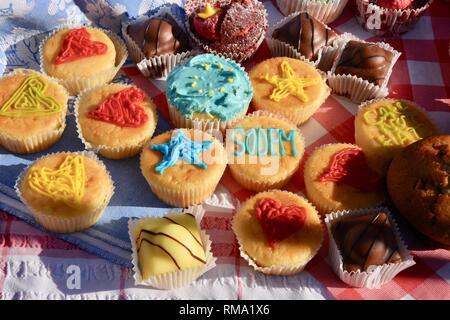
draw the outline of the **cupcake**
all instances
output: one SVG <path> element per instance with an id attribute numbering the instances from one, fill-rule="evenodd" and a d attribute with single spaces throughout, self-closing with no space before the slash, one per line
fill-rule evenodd
<path id="1" fill-rule="evenodd" d="M 202 208 L 198 206 L 185 210 L 181 213 L 170 213 L 162 217 L 150 217 L 129 221 L 129 231 L 133 253 L 133 265 L 135 285 L 148 285 L 162 289 L 173 289 L 187 285 L 207 271 L 215 266 L 215 260 L 211 251 L 211 242 L 207 234 L 199 228 L 200 222 L 204 212 Z"/>
<path id="2" fill-rule="evenodd" d="M 203 51 L 221 55 L 239 62 L 246 60 L 254 54 L 264 39 L 265 33 L 268 27 L 267 17 L 267 13 L 262 3 L 255 0 L 187 0 L 185 4 L 185 9 L 187 19 L 186 24 L 191 36 L 194 41 Z"/>
<path id="3" fill-rule="evenodd" d="M 324 23 L 328 24 L 332 22 L 338 18 L 341 14 L 346 5 L 348 0 L 276 0 L 278 7 L 282 13 L 286 16 L 296 12 L 306 12 L 310 15 L 314 17 L 318 20 Z"/>
<path id="4" fill-rule="evenodd" d="M 258 111 L 234 123 L 231 129 L 227 130 L 227 150 L 232 153 L 232 161 L 230 160 L 229 167 L 234 179 L 245 188 L 255 191 L 261 191 L 284 187 L 298 168 L 302 159 L 305 147 L 304 138 L 295 125 L 284 119 L 265 112 Z"/>
<path id="5" fill-rule="evenodd" d="M 307 12 L 294 13 L 283 19 L 275 25 L 274 29 L 269 38 L 268 43 L 273 56 L 285 56 L 302 60 L 306 59 L 314 63 L 314 65 L 324 71 L 328 71 L 332 66 L 338 48 L 335 46 L 338 35 L 329 27 L 308 14 Z"/>
<path id="6" fill-rule="evenodd" d="M 127 56 L 125 44 L 116 36 L 109 32 L 96 28 L 83 26 L 76 28 L 64 28 L 57 30 L 44 40 L 40 48 L 41 60 L 41 70 L 48 75 L 57 78 L 69 91 L 71 95 L 75 95 L 83 90 L 87 89 L 110 82 L 115 76 L 125 61 Z"/>
<path id="7" fill-rule="evenodd" d="M 113 182 L 104 165 L 96 158 L 94 154 L 85 152 L 79 153 L 62 152 L 48 155 L 37 160 L 22 173 L 16 184 L 16 190 L 20 198 L 26 205 L 37 222 L 49 231 L 64 233 L 75 232 L 87 229 L 98 221 L 109 202 L 114 190 Z"/>
<path id="8" fill-rule="evenodd" d="M 394 65 L 401 54 L 389 45 L 381 42 L 374 43 L 355 40 L 349 40 L 337 58 L 328 76 L 328 82 L 330 86 L 335 93 L 349 97 L 354 102 L 362 102 L 369 99 L 380 98 L 387 96 L 388 92 L 387 85 Z"/>
<path id="9" fill-rule="evenodd" d="M 364 28 L 370 32 L 378 36 L 397 36 L 411 29 L 421 16 L 428 8 L 432 2 L 432 0 L 357 0 L 357 19 Z"/>
<path id="10" fill-rule="evenodd" d="M 200 128 L 204 130 L 224 130 L 231 122 L 245 115 L 253 95 L 253 90 L 247 74 L 241 66 L 230 60 L 210 54 L 203 54 L 191 58 L 183 64 L 177 65 L 167 78 L 167 90 L 166 94 L 169 106 L 169 111 L 172 122 L 177 127 L 194 128 Z"/>
<path id="11" fill-rule="evenodd" d="M 367 103 L 360 106 L 358 113 L 355 118 L 355 136 L 356 144 L 362 148 L 368 160 L 370 166 L 376 170 L 380 175 L 385 175 L 387 171 L 389 163 L 398 152 L 406 146 L 418 140 L 437 133 L 437 128 L 427 114 L 426 111 L 416 104 L 410 101 L 399 99 L 379 99 Z"/>
<path id="12" fill-rule="evenodd" d="M 239 208 L 234 217 L 232 227 L 240 247 L 241 256 L 256 270 L 265 274 L 278 275 L 291 275 L 302 271 L 310 260 L 315 256 L 321 246 L 323 238 L 323 231 L 319 215 L 314 207 L 305 198 L 286 191 L 273 190 L 260 193 L 250 198 Z"/>
<path id="13" fill-rule="evenodd" d="M 421 233 L 450 249 L 450 135 L 439 135 L 425 138 L 408 146 L 397 154 L 390 164 L 387 176 L 387 185 L 390 196 L 395 206 L 404 217 Z"/>
<path id="14" fill-rule="evenodd" d="M 280 114 L 285 117 L 296 125 L 299 125 L 307 121 L 324 102 L 330 94 L 330 90 L 327 85 L 321 74 L 312 64 L 295 59 L 284 57 L 279 57 L 266 60 L 256 65 L 249 73 L 254 92 L 252 103 L 253 107 L 258 110 L 264 110 L 273 113 Z"/>
<path id="15" fill-rule="evenodd" d="M 65 124 L 67 108 L 67 104 L 69 96 L 67 91 L 53 79 L 37 72 L 30 70 L 20 70 L 0 78 L 0 86 L 2 93 L 0 96 L 0 145 L 12 152 L 19 153 L 32 153 L 41 151 L 47 149 L 59 140 L 65 128 Z"/>
<path id="16" fill-rule="evenodd" d="M 175 65 L 187 57 L 191 55 L 191 47 L 188 36 L 181 26 L 183 24 L 176 19 L 174 14 L 169 7 L 163 6 L 159 11 L 150 17 L 132 22 L 133 23 L 123 25 L 122 33 L 132 58 L 144 76 L 156 78 L 165 78 Z"/>
<path id="17" fill-rule="evenodd" d="M 305 164 L 304 173 L 305 185 L 308 197 L 322 214 L 328 213 L 333 211 L 372 207 L 378 205 L 384 200 L 381 177 L 368 165 L 365 154 L 359 147 L 350 144 L 336 143 L 321 146 L 312 153 Z"/>
<path id="18" fill-rule="evenodd" d="M 384 284 L 392 280 L 398 273 L 415 264 L 413 259 L 402 240 L 396 224 L 387 208 L 373 208 L 348 211 L 340 211 L 327 215 L 325 220 L 327 227 L 330 241 L 329 250 L 329 260 L 334 271 L 343 282 L 355 287 L 379 288 Z"/>
<path id="19" fill-rule="evenodd" d="M 199 204 L 212 195 L 225 170 L 227 162 L 227 156 L 223 146 L 219 141 L 209 134 L 198 130 L 191 130 L 180 129 L 166 132 L 153 138 L 144 148 L 141 155 L 140 165 L 142 173 L 150 186 L 153 193 L 161 200 L 175 207 L 187 207 L 194 204 Z"/>
<path id="20" fill-rule="evenodd" d="M 152 136 L 156 126 L 157 120 L 156 107 L 148 96 L 141 90 L 134 86 L 119 84 L 110 84 L 97 87 L 88 91 L 84 91 L 78 98 L 75 109 L 79 135 L 86 147 L 93 150 L 110 159 L 121 159 L 131 157 L 139 153 L 143 146 Z"/>

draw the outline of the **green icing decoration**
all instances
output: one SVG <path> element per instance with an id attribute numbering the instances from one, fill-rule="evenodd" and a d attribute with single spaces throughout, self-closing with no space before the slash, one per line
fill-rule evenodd
<path id="1" fill-rule="evenodd" d="M 169 75 L 167 79 L 167 96 L 169 103 L 175 107 L 185 116 L 189 118 L 195 113 L 207 113 L 222 121 L 226 121 L 233 118 L 249 105 L 253 95 L 253 91 L 249 80 L 245 72 L 239 65 L 232 61 L 210 54 L 202 54 L 189 59 L 185 64 L 177 65 Z"/>

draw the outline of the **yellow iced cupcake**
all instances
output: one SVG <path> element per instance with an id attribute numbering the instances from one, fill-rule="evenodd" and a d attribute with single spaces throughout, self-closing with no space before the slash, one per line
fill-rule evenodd
<path id="1" fill-rule="evenodd" d="M 187 207 L 191 205 L 201 203 L 213 193 L 226 168 L 227 156 L 224 148 L 220 142 L 208 133 L 196 130 L 180 129 L 166 132 L 153 138 L 149 143 L 145 145 L 141 155 L 141 170 L 155 195 L 163 201 L 171 205 L 179 207 Z"/>
<path id="2" fill-rule="evenodd" d="M 234 123 L 232 127 L 227 133 L 227 149 L 232 156 L 229 166 L 231 172 L 236 181 L 244 187 L 250 190 L 259 191 L 284 187 L 297 170 L 303 155 L 305 146 L 303 137 L 296 127 L 296 126 L 284 119 L 265 112 L 258 111 Z"/>
<path id="3" fill-rule="evenodd" d="M 67 233 L 79 231 L 90 227 L 99 219 L 107 205 L 113 193 L 113 182 L 105 167 L 93 154 L 85 153 L 66 153 L 54 153 L 41 158 L 31 165 L 18 180 L 16 188 L 19 195 L 30 210 L 37 222 L 50 231 Z"/>
<path id="4" fill-rule="evenodd" d="M 126 59 L 127 53 L 125 45 L 120 39 L 99 29 L 90 27 L 80 27 L 71 29 L 67 28 L 56 31 L 48 38 L 44 42 L 41 48 L 41 68 L 47 74 L 61 80 L 61 82 L 69 91 L 73 95 L 77 94 L 83 90 L 99 85 L 104 84 L 112 80 Z"/>
<path id="5" fill-rule="evenodd" d="M 317 208 L 323 214 L 339 210 L 373 207 L 381 203 L 384 199 L 382 191 L 381 177 L 369 167 L 363 151 L 357 146 L 351 144 L 338 143 L 321 146 L 312 153 L 305 164 L 304 173 L 305 185 L 308 197 Z"/>
<path id="6" fill-rule="evenodd" d="M 325 101 L 330 94 L 330 90 L 318 70 L 311 64 L 295 59 L 284 57 L 279 57 L 266 60 L 256 65 L 249 73 L 254 92 L 252 103 L 253 107 L 258 110 L 265 110 L 274 113 L 279 113 L 297 125 L 301 124 L 307 121 Z"/>
<path id="7" fill-rule="evenodd" d="M 240 245 L 241 254 L 256 270 L 267 274 L 282 275 L 290 275 L 302 271 L 308 262 L 315 256 L 321 245 L 323 238 L 323 231 L 319 215 L 314 207 L 304 198 L 289 192 L 277 190 L 259 193 L 242 204 L 235 216 L 233 222 L 233 229 Z"/>
<path id="8" fill-rule="evenodd" d="M 122 84 L 111 84 L 98 87 L 82 93 L 79 98 L 76 104 L 76 110 L 77 122 L 79 133 L 86 147 L 97 151 L 102 155 L 108 158 L 115 159 L 121 159 L 131 157 L 139 153 L 143 146 L 152 136 L 156 126 L 157 120 L 156 108 L 150 98 L 141 90 L 136 87 Z"/>
<path id="9" fill-rule="evenodd" d="M 380 174 L 385 175 L 387 171 L 389 164 L 395 155 L 401 150 L 408 145 L 431 135 L 438 134 L 438 129 L 429 117 L 424 109 L 410 101 L 398 99 L 379 99 L 363 104 L 360 108 L 355 118 L 355 136 L 356 144 L 362 148 L 368 159 L 369 164 Z"/>
<path id="10" fill-rule="evenodd" d="M 32 153 L 41 151 L 47 149 L 59 140 L 65 128 L 65 123 L 67 108 L 68 94 L 66 90 L 54 80 L 37 72 L 30 70 L 21 70 L 8 75 L 0 79 L 0 145 L 13 152 L 20 153 Z"/>

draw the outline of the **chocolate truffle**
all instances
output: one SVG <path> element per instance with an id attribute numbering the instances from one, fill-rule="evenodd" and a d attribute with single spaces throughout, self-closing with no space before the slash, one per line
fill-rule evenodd
<path id="1" fill-rule="evenodd" d="M 148 58 L 165 54 L 174 54 L 190 50 L 190 46 L 187 36 L 183 31 L 170 16 L 167 15 L 162 17 L 152 18 L 132 24 L 128 27 L 127 31 L 130 36 L 141 48 L 144 55 Z"/>
<path id="2" fill-rule="evenodd" d="M 345 217 L 335 222 L 332 226 L 332 234 L 342 256 L 344 269 L 349 272 L 358 270 L 365 271 L 371 266 L 382 265 L 386 263 L 398 263 L 402 261 L 395 236 L 387 214 L 383 212 L 376 212 L 358 216 Z"/>
<path id="3" fill-rule="evenodd" d="M 346 45 L 339 60 L 335 69 L 335 74 L 348 75 L 354 75 L 370 82 L 381 87 L 385 79 L 391 66 L 392 59 L 394 58 L 394 54 L 374 43 L 368 43 L 351 40 Z"/>
<path id="4" fill-rule="evenodd" d="M 333 42 L 337 35 L 335 32 L 319 21 L 305 12 L 303 12 L 296 15 L 285 24 L 273 32 L 272 37 L 288 44 L 297 49 L 302 55 L 308 59 L 315 61 L 317 58 L 318 51 L 324 46 L 328 46 L 333 44 Z"/>

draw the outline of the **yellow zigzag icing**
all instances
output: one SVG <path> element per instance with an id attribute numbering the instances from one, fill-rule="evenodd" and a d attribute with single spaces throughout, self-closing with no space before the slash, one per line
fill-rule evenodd
<path id="1" fill-rule="evenodd" d="M 42 78 L 37 75 L 33 74 L 26 79 L 0 109 L 0 116 L 18 117 L 35 116 L 42 116 L 59 112 L 63 109 L 56 100 L 51 97 L 44 95 L 48 85 Z"/>
<path id="2" fill-rule="evenodd" d="M 270 96 L 270 99 L 276 102 L 278 102 L 290 95 L 294 95 L 303 102 L 308 102 L 309 98 L 304 91 L 304 88 L 310 86 L 318 84 L 321 80 L 318 78 L 301 78 L 296 76 L 294 71 L 287 61 L 283 61 L 281 64 L 281 68 L 283 76 L 279 77 L 275 75 L 270 77 L 267 73 L 265 76 L 261 76 L 261 79 L 265 80 L 276 87 L 272 92 Z"/>
<path id="3" fill-rule="evenodd" d="M 58 169 L 54 170 L 46 167 L 40 168 L 31 168 L 28 180 L 30 187 L 35 191 L 43 195 L 58 201 L 63 201 L 69 203 L 80 203 L 84 195 L 85 183 L 85 169 L 83 156 L 78 155 L 74 156 L 68 155 Z"/>

